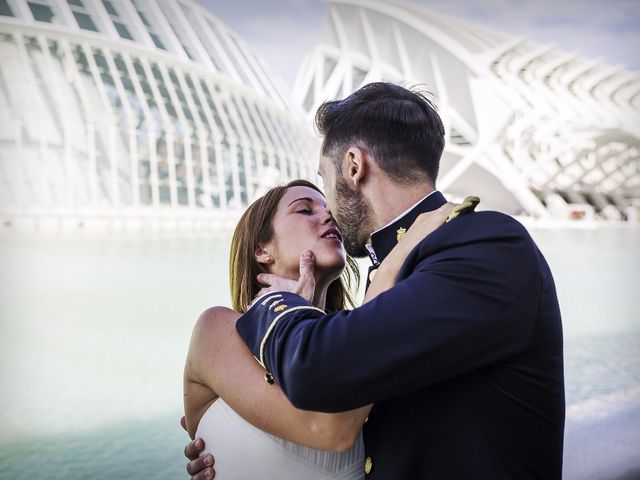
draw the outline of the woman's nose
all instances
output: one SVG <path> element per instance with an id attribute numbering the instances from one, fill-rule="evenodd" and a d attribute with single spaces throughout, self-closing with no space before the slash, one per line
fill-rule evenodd
<path id="1" fill-rule="evenodd" d="M 327 208 L 326 208 L 323 213 L 322 219 L 322 223 L 327 223 L 331 222 L 335 224 L 335 221 L 332 215 L 330 210 Z"/>

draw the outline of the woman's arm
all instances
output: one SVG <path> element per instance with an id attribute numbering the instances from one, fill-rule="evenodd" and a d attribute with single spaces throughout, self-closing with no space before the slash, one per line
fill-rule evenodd
<path id="1" fill-rule="evenodd" d="M 396 245 L 379 266 L 367 290 L 363 303 L 364 304 L 391 288 L 395 285 L 398 274 L 405 260 L 411 251 L 428 235 L 444 224 L 451 212 L 457 205 L 450 202 L 436 210 L 419 215 L 402 239 Z"/>
<path id="2" fill-rule="evenodd" d="M 330 414 L 300 410 L 292 405 L 277 385 L 269 384 L 264 379 L 265 371 L 257 362 L 237 333 L 235 323 L 240 314 L 224 307 L 215 307 L 204 312 L 199 319 L 194 330 L 185 370 L 185 409 L 188 430 L 192 438 L 202 415 L 217 395 L 224 399 L 240 416 L 257 427 L 278 437 L 316 449 L 338 451 L 347 450 L 353 445 L 372 406 L 334 414 Z M 209 391 L 208 403 L 202 401 L 207 398 L 200 392 L 204 388 Z"/>

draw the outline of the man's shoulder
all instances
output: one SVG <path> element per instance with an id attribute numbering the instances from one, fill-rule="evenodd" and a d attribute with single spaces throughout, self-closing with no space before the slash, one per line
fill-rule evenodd
<path id="1" fill-rule="evenodd" d="M 482 262 L 491 262 L 500 258 L 502 262 L 535 263 L 537 255 L 537 247 L 524 226 L 511 216 L 497 211 L 481 211 L 464 214 L 443 225 L 424 239 L 414 250 L 405 263 L 405 267 L 411 268 L 411 264 L 436 261 L 451 257 L 461 261 L 465 259 L 475 258 Z"/>
<path id="2" fill-rule="evenodd" d="M 471 246 L 477 243 L 495 242 L 500 243 L 506 241 L 525 240 L 528 244 L 531 240 L 527 230 L 521 223 L 509 215 L 496 211 L 488 210 L 464 214 L 445 224 L 422 241 L 428 247 L 447 247 L 459 245 L 467 245 Z"/>

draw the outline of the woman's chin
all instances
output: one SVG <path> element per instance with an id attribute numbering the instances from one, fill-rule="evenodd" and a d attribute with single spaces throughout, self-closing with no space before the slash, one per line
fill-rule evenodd
<path id="1" fill-rule="evenodd" d="M 337 256 L 334 258 L 316 258 L 315 269 L 316 277 L 321 276 L 326 279 L 332 281 L 340 277 L 341 274 L 344 269 L 346 262 L 343 256 Z"/>

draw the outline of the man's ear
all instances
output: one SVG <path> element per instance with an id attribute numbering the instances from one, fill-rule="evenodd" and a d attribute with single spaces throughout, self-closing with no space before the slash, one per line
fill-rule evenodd
<path id="1" fill-rule="evenodd" d="M 255 258 L 258 263 L 264 264 L 266 265 L 273 264 L 274 262 L 273 256 L 266 250 L 262 247 L 260 247 L 256 250 L 255 254 Z"/>
<path id="2" fill-rule="evenodd" d="M 365 180 L 369 165 L 368 166 L 369 159 L 366 151 L 359 147 L 353 146 L 348 149 L 346 153 L 346 158 L 347 160 L 346 165 L 347 169 L 346 176 L 350 183 L 356 188 L 360 187 L 362 182 Z"/>

